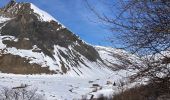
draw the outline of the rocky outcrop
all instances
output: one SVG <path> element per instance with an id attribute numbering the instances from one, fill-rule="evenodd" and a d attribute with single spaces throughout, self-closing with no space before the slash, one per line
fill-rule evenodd
<path id="1" fill-rule="evenodd" d="M 51 71 L 49 69 L 49 67 L 41 67 L 40 65 L 36 64 L 30 64 L 28 60 L 24 58 L 22 58 L 19 56 L 17 56 L 9 54 L 4 54 L 0 56 L 0 71 L 4 73 L 8 73 L 21 74 L 39 74 L 43 73 L 50 74 L 54 74 L 57 72 Z"/>

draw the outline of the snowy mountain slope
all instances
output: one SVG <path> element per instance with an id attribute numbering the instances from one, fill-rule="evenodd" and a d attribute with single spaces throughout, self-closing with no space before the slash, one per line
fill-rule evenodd
<path id="1" fill-rule="evenodd" d="M 49 21 L 53 20 L 59 22 L 57 20 L 46 12 L 40 9 L 33 4 L 31 2 L 31 9 L 33 9 L 35 14 L 36 12 L 40 18 L 40 20 L 45 21 Z"/>
<path id="2" fill-rule="evenodd" d="M 1 62 L 0 67 L 0 71 L 4 73 L 29 74 L 38 74 L 42 73 L 51 74 L 67 74 L 71 76 L 82 76 L 89 77 L 96 76 L 96 72 L 101 74 L 97 74 L 103 76 L 103 75 L 112 73 L 112 70 L 116 70 L 119 67 L 123 67 L 123 61 L 125 60 L 131 62 L 135 64 L 138 62 L 135 57 L 125 51 L 111 48 L 101 47 L 97 47 L 87 44 L 81 40 L 77 36 L 62 25 L 57 20 L 47 13 L 41 10 L 34 5 L 30 3 L 18 3 L 11 1 L 8 5 L 0 9 L 0 17 L 1 15 L 0 23 L 1 31 L 0 42 Z M 13 62 L 18 62 L 14 67 Z"/>

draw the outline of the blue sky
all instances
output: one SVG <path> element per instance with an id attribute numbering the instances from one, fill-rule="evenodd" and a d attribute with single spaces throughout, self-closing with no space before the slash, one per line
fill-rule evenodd
<path id="1" fill-rule="evenodd" d="M 18 2 L 24 1 L 25 2 L 30 2 L 34 4 L 40 8 L 44 10 L 50 14 L 63 24 L 73 32 L 79 36 L 80 36 L 80 38 L 87 42 L 91 44 L 98 45 L 108 46 L 112 46 L 112 44 L 108 41 L 108 37 L 112 34 L 101 24 L 96 22 L 99 20 L 96 17 L 86 6 L 84 1 L 82 0 L 15 0 Z M 93 4 L 95 4 L 96 9 L 100 10 L 104 10 L 107 11 L 106 7 L 101 3 L 97 0 L 93 0 Z M 10 1 L 11 0 L 0 0 L 0 5 L 1 7 L 5 5 L 6 3 Z"/>

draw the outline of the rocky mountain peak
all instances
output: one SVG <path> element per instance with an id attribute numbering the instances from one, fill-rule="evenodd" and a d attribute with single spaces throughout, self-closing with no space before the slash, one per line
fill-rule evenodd
<path id="1" fill-rule="evenodd" d="M 87 66 L 85 67 L 90 67 L 82 60 L 81 56 L 85 57 L 86 59 L 92 62 L 96 62 L 98 60 L 100 61 L 101 59 L 98 53 L 93 46 L 89 45 L 85 43 L 77 36 L 61 24 L 50 15 L 47 13 L 41 10 L 37 7 L 34 5 L 30 3 L 22 3 L 24 2 L 17 3 L 13 1 L 10 1 L 5 7 L 0 9 L 0 16 L 4 18 L 8 18 L 10 19 L 2 23 L 0 23 L 1 30 L 0 32 L 1 36 L 5 37 L 6 36 L 11 36 L 16 39 L 12 39 L 2 38 L 2 43 L 7 47 L 2 49 L 11 48 L 15 48 L 19 50 L 31 50 L 34 52 L 39 53 L 43 53 L 44 55 L 50 57 L 47 59 L 52 59 L 53 64 L 49 65 L 48 63 L 45 67 L 56 66 L 61 67 L 61 70 L 66 73 L 67 71 L 71 69 L 71 65 L 73 67 L 78 67 L 82 65 L 80 64 Z"/>
<path id="2" fill-rule="evenodd" d="M 11 0 L 5 7 L 6 10 L 9 8 L 13 7 L 16 3 L 16 1 L 15 0 Z"/>
<path id="3" fill-rule="evenodd" d="M 110 70 L 114 68 L 112 67 L 120 64 L 120 60 L 116 61 L 116 64 L 111 63 L 111 61 L 106 58 L 106 55 L 114 59 L 112 55 L 112 51 L 96 49 L 95 47 L 84 42 L 77 36 L 72 32 L 61 24 L 53 17 L 44 11 L 40 9 L 33 4 L 32 3 L 16 2 L 12 0 L 12 1 L 8 3 L 4 8 L 0 8 L 0 71 L 4 72 L 13 73 L 30 74 L 35 73 L 33 74 L 42 73 L 56 73 L 76 75 L 80 75 L 92 73 L 94 74 L 93 71 L 97 71 L 102 73 L 106 72 L 110 72 Z M 120 59 L 122 55 L 117 54 Z"/>
<path id="4" fill-rule="evenodd" d="M 50 15 L 44 11 L 35 6 L 34 4 L 30 3 L 21 2 L 17 2 L 13 0 L 11 0 L 7 5 L 2 8 L 0 8 L 0 12 L 1 16 L 7 17 L 10 18 L 19 17 L 19 19 L 22 15 L 22 17 L 26 17 L 27 20 L 29 16 L 30 19 L 31 17 L 31 20 L 36 20 L 38 19 L 40 21 L 48 21 L 48 22 L 52 21 L 56 21 L 57 20 Z"/>
<path id="5" fill-rule="evenodd" d="M 27 11 L 31 12 L 30 5 L 30 3 L 21 3 L 23 2 L 18 3 L 12 0 L 7 4 L 7 5 L 0 9 L 1 16 L 9 17 L 10 18 L 15 17 L 19 14 L 23 14 L 21 13 L 25 14 L 25 12 L 29 12 Z"/>

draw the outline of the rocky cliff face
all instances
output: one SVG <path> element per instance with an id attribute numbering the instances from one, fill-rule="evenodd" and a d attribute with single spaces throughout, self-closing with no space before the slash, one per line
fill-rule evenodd
<path id="1" fill-rule="evenodd" d="M 111 72 L 115 65 L 121 64 L 121 60 L 114 57 L 114 50 L 108 53 L 107 51 L 103 52 L 98 52 L 99 48 L 87 44 L 81 40 L 81 39 L 66 28 L 50 15 L 36 7 L 36 6 L 30 3 L 17 3 L 12 1 L 7 5 L 0 9 L 0 55 L 0 71 L 7 73 L 28 74 L 47 73 L 54 74 L 61 73 L 59 74 L 81 75 L 86 74 L 93 73 L 93 71 L 99 71 L 103 70 L 102 74 L 106 72 L 106 73 Z M 108 59 L 104 59 L 102 55 L 110 54 L 110 62 L 115 58 L 115 63 L 109 63 Z M 130 55 L 125 58 L 129 59 Z M 118 54 L 119 52 L 116 54 L 123 56 L 122 54 Z M 126 55 L 126 52 L 122 53 Z"/>

